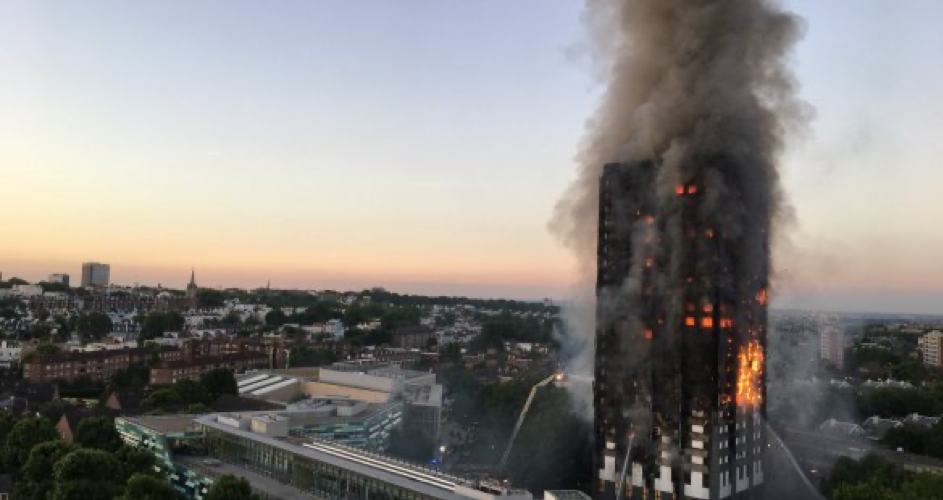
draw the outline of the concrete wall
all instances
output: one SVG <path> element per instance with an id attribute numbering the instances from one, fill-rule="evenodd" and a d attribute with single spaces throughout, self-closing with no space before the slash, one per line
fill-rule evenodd
<path id="1" fill-rule="evenodd" d="M 376 391 L 389 392 L 400 392 L 402 389 L 402 382 L 394 380 L 390 378 L 373 376 L 358 372 L 350 372 L 338 371 L 322 368 L 319 377 L 321 382 L 347 386 Z"/>
<path id="2" fill-rule="evenodd" d="M 311 381 L 303 384 L 302 391 L 309 396 L 314 397 L 319 397 L 338 396 L 369 403 L 384 403 L 388 401 L 390 397 L 389 393 L 381 391 L 377 391 L 320 382 L 315 382 Z"/>

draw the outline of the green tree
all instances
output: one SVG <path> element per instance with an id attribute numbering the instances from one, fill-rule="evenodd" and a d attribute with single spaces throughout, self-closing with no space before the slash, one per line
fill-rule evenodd
<path id="1" fill-rule="evenodd" d="M 893 497 L 894 500 L 943 500 L 943 476 L 938 474 L 926 473 L 918 473 L 913 476 L 913 478 L 904 484 L 900 492 Z"/>
<path id="2" fill-rule="evenodd" d="M 829 498 L 836 498 L 840 492 L 847 497 L 843 500 L 860 500 L 852 495 L 866 494 L 854 485 L 869 484 L 869 489 L 874 490 L 886 489 L 897 492 L 907 478 L 907 474 L 900 466 L 896 465 L 877 455 L 870 454 L 857 461 L 844 457 L 836 461 L 828 477 L 823 480 L 821 487 L 824 494 Z"/>
<path id="3" fill-rule="evenodd" d="M 134 365 L 126 369 L 116 371 L 112 376 L 109 382 L 109 386 L 112 390 L 121 391 L 131 390 L 136 391 L 142 390 L 149 382 L 149 370 L 146 366 Z"/>
<path id="4" fill-rule="evenodd" d="M 420 309 L 416 307 L 399 307 L 397 308 L 387 309 L 381 317 L 381 325 L 383 329 L 390 331 L 400 327 L 409 326 L 414 326 L 420 324 L 422 313 Z"/>
<path id="5" fill-rule="evenodd" d="M 302 325 L 311 325 L 317 323 L 324 323 L 332 319 L 342 319 L 344 314 L 339 310 L 335 308 L 336 304 L 320 301 L 308 308 L 302 313 L 291 318 L 292 322 L 296 322 Z"/>
<path id="6" fill-rule="evenodd" d="M 332 349 L 316 349 L 302 345 L 291 349 L 289 357 L 289 363 L 291 367 L 310 367 L 328 365 L 337 361 L 337 356 Z"/>
<path id="7" fill-rule="evenodd" d="M 591 486 L 592 464 L 587 458 L 592 456 L 592 429 L 591 424 L 572 410 L 573 406 L 566 390 L 547 387 L 539 391 L 511 451 L 508 470 L 514 484 L 535 491 L 547 489 L 586 489 Z M 553 439 L 546 438 L 553 435 Z"/>
<path id="8" fill-rule="evenodd" d="M 462 360 L 461 346 L 455 342 L 447 345 L 440 349 L 440 361 L 444 363 L 460 363 Z"/>
<path id="9" fill-rule="evenodd" d="M 185 323 L 183 316 L 179 312 L 171 311 L 165 312 L 159 311 L 155 311 L 148 314 L 143 320 L 137 342 L 142 343 L 148 340 L 161 337 L 167 332 L 178 331 L 182 330 Z"/>
<path id="10" fill-rule="evenodd" d="M 886 489 L 876 480 L 872 480 L 865 483 L 842 484 L 834 491 L 833 500 L 893 500 L 891 492 Z"/>
<path id="11" fill-rule="evenodd" d="M 51 422 L 58 422 L 65 413 L 75 408 L 72 404 L 64 400 L 54 400 L 41 404 L 38 409 L 39 414 Z"/>
<path id="12" fill-rule="evenodd" d="M 55 292 L 62 292 L 66 293 L 70 291 L 70 286 L 64 283 L 52 282 L 41 282 L 39 283 L 44 293 Z"/>
<path id="13" fill-rule="evenodd" d="M 133 447 L 126 445 L 122 445 L 114 455 L 122 466 L 122 477 L 127 479 L 136 474 L 153 475 L 157 476 L 159 474 L 154 470 L 155 462 L 155 458 L 153 454 L 143 449 Z"/>
<path id="14" fill-rule="evenodd" d="M 910 453 L 921 454 L 925 454 L 929 436 L 931 431 L 922 427 L 906 425 L 902 427 L 890 429 L 881 440 L 894 450 L 900 448 Z"/>
<path id="15" fill-rule="evenodd" d="M 61 351 L 60 347 L 54 344 L 48 343 L 40 343 L 22 359 L 25 361 L 31 361 L 35 359 L 45 359 L 59 354 Z"/>
<path id="16" fill-rule="evenodd" d="M 885 417 L 902 417 L 914 413 L 925 415 L 938 415 L 943 413 L 943 402 L 928 391 L 921 389 L 882 388 L 861 390 L 858 394 L 855 401 L 858 413 L 863 417 L 874 415 Z"/>
<path id="17" fill-rule="evenodd" d="M 108 452 L 116 452 L 122 445 L 122 441 L 117 431 L 111 418 L 103 417 L 87 417 L 80 422 L 76 431 L 75 440 L 78 444 L 85 448 L 97 449 Z"/>
<path id="18" fill-rule="evenodd" d="M 163 410 L 170 410 L 178 408 L 183 405 L 183 401 L 179 394 L 174 389 L 168 388 L 156 390 L 145 398 L 144 404 L 147 408 Z"/>
<path id="19" fill-rule="evenodd" d="M 86 339 L 99 339 L 111 332 L 112 327 L 112 323 L 109 317 L 105 314 L 98 312 L 93 312 L 87 315 L 78 317 L 75 324 L 76 331 Z"/>
<path id="20" fill-rule="evenodd" d="M 265 314 L 265 323 L 268 325 L 278 327 L 283 325 L 287 323 L 288 319 L 287 315 L 280 309 L 274 309 Z"/>
<path id="21" fill-rule="evenodd" d="M 124 494 L 114 499 L 117 500 L 179 500 L 183 497 L 169 484 L 167 480 L 147 475 L 137 474 L 129 478 Z"/>
<path id="22" fill-rule="evenodd" d="M 215 369 L 208 372 L 202 377 L 201 382 L 209 392 L 211 397 L 214 401 L 220 396 L 225 394 L 232 395 L 238 395 L 238 386 L 234 375 L 232 371 L 227 369 Z"/>
<path id="23" fill-rule="evenodd" d="M 54 485 L 48 499 L 53 500 L 111 500 L 122 493 L 125 482 L 121 465 L 112 454 L 100 450 L 80 449 L 70 453 L 54 465 Z"/>
<path id="24" fill-rule="evenodd" d="M 240 314 L 234 310 L 230 310 L 224 317 L 219 320 L 219 324 L 224 327 L 233 329 L 238 328 L 243 324 L 242 318 Z"/>
<path id="25" fill-rule="evenodd" d="M 226 294 L 218 290 L 206 289 L 200 289 L 197 293 L 197 299 L 198 307 L 206 309 L 218 308 L 221 307 L 225 304 Z"/>
<path id="26" fill-rule="evenodd" d="M 207 413 L 211 413 L 212 409 L 206 405 L 201 403 L 189 404 L 187 408 L 187 413 L 196 414 Z"/>
<path id="27" fill-rule="evenodd" d="M 211 401 L 211 395 L 208 389 L 203 383 L 187 379 L 182 379 L 175 383 L 173 388 L 180 397 L 184 405 L 201 404 L 209 404 Z"/>
<path id="28" fill-rule="evenodd" d="M 16 424 L 18 420 L 15 416 L 10 413 L 6 412 L 0 412 L 0 447 L 5 443 L 8 436 L 10 432 Z"/>
<path id="29" fill-rule="evenodd" d="M 20 420 L 13 426 L 8 435 L 5 444 L 5 455 L 7 464 L 16 469 L 20 467 L 26 462 L 33 447 L 41 443 L 57 440 L 59 436 L 54 425 L 48 420 L 44 418 L 25 418 Z"/>
<path id="30" fill-rule="evenodd" d="M 259 497 L 253 493 L 249 483 L 244 478 L 237 478 L 231 475 L 224 475 L 217 479 L 204 498 L 206 500 L 259 500 Z"/>
<path id="31" fill-rule="evenodd" d="M 469 347 L 472 352 L 482 352 L 490 348 L 504 350 L 504 341 L 551 343 L 553 339 L 553 322 L 528 317 L 522 318 L 508 312 L 504 312 L 496 316 L 487 319 L 482 326 L 482 332 L 472 342 Z"/>
<path id="32" fill-rule="evenodd" d="M 41 443 L 33 447 L 26 462 L 20 470 L 20 474 L 16 485 L 16 498 L 20 500 L 45 500 L 53 486 L 49 479 L 53 476 L 55 464 L 73 449 L 62 441 L 50 441 Z"/>
<path id="33" fill-rule="evenodd" d="M 891 367 L 891 374 L 895 379 L 907 381 L 913 384 L 917 385 L 925 381 L 929 376 L 929 370 L 921 361 L 913 360 L 903 360 L 899 363 Z"/>

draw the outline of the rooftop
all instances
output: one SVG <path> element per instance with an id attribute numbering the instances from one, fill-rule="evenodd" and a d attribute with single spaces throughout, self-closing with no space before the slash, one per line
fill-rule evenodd
<path id="1" fill-rule="evenodd" d="M 474 487 L 466 480 L 458 477 L 440 473 L 430 469 L 382 455 L 367 452 L 363 450 L 326 441 L 314 439 L 300 445 L 296 441 L 273 438 L 218 422 L 215 414 L 198 417 L 196 422 L 207 428 L 264 444 L 300 456 L 319 462 L 336 466 L 364 476 L 373 478 L 443 500 L 458 500 L 468 498 L 456 492 L 456 489 Z"/>
<path id="2" fill-rule="evenodd" d="M 194 431 L 198 430 L 194 415 L 187 415 L 179 414 L 177 415 L 163 415 L 129 416 L 119 417 L 127 421 L 159 433 L 180 433 Z"/>
<path id="3" fill-rule="evenodd" d="M 322 368 L 322 370 L 330 370 L 339 372 L 362 373 L 374 376 L 407 381 L 413 379 L 430 375 L 430 373 L 419 371 L 403 369 L 398 364 L 386 362 L 381 362 L 369 360 L 357 360 L 353 361 L 339 362 Z"/>
<path id="4" fill-rule="evenodd" d="M 156 368 L 181 368 L 196 367 L 224 363 L 243 361 L 250 361 L 254 360 L 267 359 L 266 353 L 248 352 L 245 353 L 238 353 L 221 356 L 211 356 L 195 358 L 192 360 L 166 361 L 160 363 Z"/>

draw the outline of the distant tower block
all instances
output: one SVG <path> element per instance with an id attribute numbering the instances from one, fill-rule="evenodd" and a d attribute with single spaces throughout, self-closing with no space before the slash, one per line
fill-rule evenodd
<path id="1" fill-rule="evenodd" d="M 82 264 L 82 270 L 81 285 L 83 288 L 98 287 L 107 287 L 110 283 L 110 265 L 108 264 L 93 262 L 87 262 Z"/>

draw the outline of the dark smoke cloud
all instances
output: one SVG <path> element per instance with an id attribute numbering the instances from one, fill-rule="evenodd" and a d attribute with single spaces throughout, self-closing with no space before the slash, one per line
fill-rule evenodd
<path id="1" fill-rule="evenodd" d="M 786 217 L 776 164 L 787 136 L 804 121 L 808 109 L 796 97 L 797 83 L 788 67 L 788 55 L 803 31 L 800 20 L 769 0 L 587 0 L 584 19 L 591 35 L 605 91 L 597 111 L 587 124 L 587 131 L 578 158 L 579 174 L 555 208 L 551 229 L 575 253 L 589 283 L 595 279 L 599 179 L 606 162 L 653 161 L 658 165 L 654 192 L 650 196 L 657 213 L 671 213 L 672 191 L 677 185 L 699 179 L 706 191 L 699 210 L 704 218 L 745 249 L 739 273 L 765 277 L 769 270 L 769 240 L 773 223 Z M 589 322 L 570 319 L 568 336 L 575 337 L 572 365 L 582 372 L 592 372 L 592 315 L 582 314 Z M 680 237 L 668 222 L 665 226 L 665 245 Z M 630 282 L 622 290 L 632 294 Z"/>
<path id="2" fill-rule="evenodd" d="M 775 163 L 786 136 L 806 115 L 806 107 L 796 99 L 797 84 L 787 66 L 787 56 L 802 31 L 799 19 L 766 0 L 588 0 L 584 18 L 594 42 L 606 89 L 597 111 L 587 125 L 587 133 L 578 157 L 579 175 L 558 204 L 550 227 L 590 268 L 594 266 L 598 208 L 598 181 L 604 164 L 608 162 L 659 159 L 665 162 L 661 177 L 681 177 L 679 170 L 688 159 L 720 153 L 741 155 L 754 161 L 744 163 L 768 181 L 758 189 L 766 190 L 775 203 L 780 199 Z M 782 205 L 773 203 L 774 211 Z"/>

